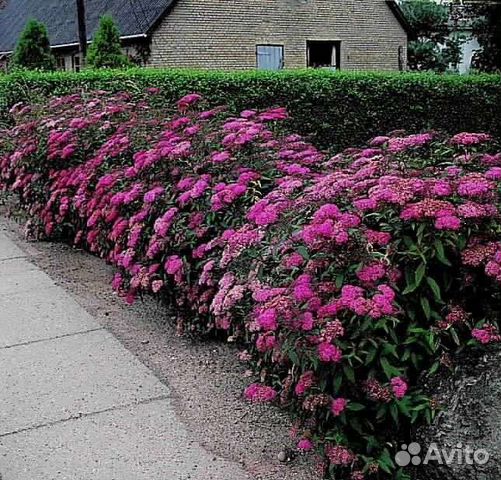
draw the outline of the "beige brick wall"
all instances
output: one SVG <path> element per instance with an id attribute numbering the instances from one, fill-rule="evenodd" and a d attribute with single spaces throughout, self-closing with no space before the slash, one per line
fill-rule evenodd
<path id="1" fill-rule="evenodd" d="M 341 69 L 346 70 L 398 70 L 399 46 L 405 56 L 407 41 L 406 33 L 384 0 L 179 0 L 171 12 L 166 16 L 152 36 L 150 65 L 155 66 L 226 69 L 256 69 L 256 44 L 284 44 L 285 58 L 285 68 L 306 68 L 306 40 L 318 40 L 341 41 Z"/>

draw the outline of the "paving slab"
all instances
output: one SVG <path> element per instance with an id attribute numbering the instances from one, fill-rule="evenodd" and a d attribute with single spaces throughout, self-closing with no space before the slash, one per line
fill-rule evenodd
<path id="1" fill-rule="evenodd" d="M 4 234 L 0 232 L 0 261 L 7 259 L 21 257 L 25 256 L 24 252 L 18 247 Z"/>
<path id="2" fill-rule="evenodd" d="M 27 295 L 34 291 L 50 289 L 55 287 L 54 281 L 45 273 L 23 258 L 16 258 L 14 259 L 7 259 L 0 262 L 0 297 L 4 295 L 23 292 Z"/>
<path id="3" fill-rule="evenodd" d="M 100 330 L 0 350 L 0 435 L 74 417 L 83 414 L 91 413 L 167 395 L 170 391 L 141 362 L 129 352 L 108 332 Z"/>
<path id="4" fill-rule="evenodd" d="M 93 415 L 5 437 L 0 437 L 0 471 L 3 475 L 2 480 L 191 480 L 242 480 L 248 478 L 237 465 L 215 457 L 202 449 L 199 444 L 193 441 L 183 426 L 175 420 L 175 414 L 169 400 L 158 400 L 143 404 Z"/>
<path id="5" fill-rule="evenodd" d="M 170 389 L 164 384 L 111 334 L 105 330 L 62 288 L 56 285 L 52 279 L 28 261 L 21 250 L 0 231 L 0 480 L 243 480 L 250 477 L 236 464 L 213 456 L 190 435 L 176 415 L 170 400 Z"/>
<path id="6" fill-rule="evenodd" d="M 11 346 L 36 341 L 92 330 L 100 327 L 99 323 L 89 314 L 71 297 L 62 288 L 54 287 L 48 295 L 47 290 L 35 290 L 28 295 L 24 292 L 2 296 L 0 302 L 0 349 Z"/>

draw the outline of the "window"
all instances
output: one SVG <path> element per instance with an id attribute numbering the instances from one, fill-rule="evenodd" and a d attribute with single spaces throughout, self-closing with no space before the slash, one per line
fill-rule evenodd
<path id="1" fill-rule="evenodd" d="M 404 57 L 404 47 L 400 46 L 398 48 L 398 61 L 399 71 L 403 71 L 405 70 Z"/>
<path id="2" fill-rule="evenodd" d="M 341 66 L 340 60 L 341 52 L 341 42 L 337 41 L 307 41 L 307 63 L 308 67 L 317 68 L 330 68 L 339 70 Z"/>
<path id="3" fill-rule="evenodd" d="M 80 56 L 79 54 L 76 54 L 72 56 L 72 68 L 74 72 L 80 72 L 81 67 Z"/>
<path id="4" fill-rule="evenodd" d="M 61 55 L 56 57 L 57 65 L 57 69 L 63 71 L 65 70 L 65 57 Z"/>
<path id="5" fill-rule="evenodd" d="M 284 47 L 281 45 L 257 45 L 256 51 L 257 57 L 257 68 L 261 70 L 280 70 L 284 68 Z"/>

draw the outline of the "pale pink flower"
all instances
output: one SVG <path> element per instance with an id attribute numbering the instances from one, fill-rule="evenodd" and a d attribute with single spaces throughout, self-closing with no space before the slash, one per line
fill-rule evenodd
<path id="1" fill-rule="evenodd" d="M 246 398 L 252 402 L 257 403 L 264 403 L 273 401 L 277 397 L 277 392 L 271 387 L 260 384 L 255 383 L 248 386 L 245 390 L 244 394 Z"/>
<path id="2" fill-rule="evenodd" d="M 327 342 L 323 342 L 318 345 L 318 352 L 320 360 L 324 362 L 329 362 L 338 363 L 342 357 L 342 353 L 340 349 L 334 345 Z"/>
<path id="3" fill-rule="evenodd" d="M 313 444 L 310 440 L 306 438 L 302 438 L 298 443 L 297 446 L 298 450 L 306 452 L 312 450 L 313 448 Z"/>
<path id="4" fill-rule="evenodd" d="M 397 399 L 401 399 L 405 396 L 408 389 L 408 386 L 406 382 L 400 377 L 395 377 L 391 379 L 391 384 L 392 390 L 394 394 Z"/>
<path id="5" fill-rule="evenodd" d="M 331 403 L 331 412 L 332 412 L 334 416 L 338 416 L 346 409 L 348 402 L 345 398 L 338 397 L 340 398 L 333 399 Z"/>

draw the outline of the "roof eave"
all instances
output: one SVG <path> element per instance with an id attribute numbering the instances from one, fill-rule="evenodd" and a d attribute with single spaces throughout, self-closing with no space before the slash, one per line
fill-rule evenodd
<path id="1" fill-rule="evenodd" d="M 140 34 L 128 35 L 120 37 L 120 40 L 125 40 L 144 39 L 148 38 L 148 36 L 145 32 Z M 70 43 L 54 45 L 51 45 L 51 49 L 59 49 L 73 47 L 78 47 L 80 43 L 76 42 L 72 42 Z M 13 50 L 9 50 L 11 51 L 6 51 L 0 52 L 0 55 L 8 55 L 13 53 Z M 93 41 L 89 40 L 86 42 L 89 44 Z"/>
<path id="2" fill-rule="evenodd" d="M 120 36 L 120 40 L 129 40 L 140 39 L 144 39 L 148 37 L 148 35 L 144 33 L 139 34 L 129 35 Z M 61 48 L 65 48 L 69 47 L 78 46 L 80 42 L 71 42 L 71 43 L 52 45 L 51 46 L 52 49 Z M 92 43 L 92 40 L 87 40 L 87 43 L 90 44 Z"/>
<path id="3" fill-rule="evenodd" d="M 148 28 L 146 32 L 148 34 L 146 35 L 151 35 L 153 32 L 168 15 L 172 10 L 175 6 L 177 4 L 178 0 L 172 0 L 165 10 L 161 12 Z"/>
<path id="4" fill-rule="evenodd" d="M 386 3 L 401 25 L 408 34 L 412 34 L 413 30 L 410 24 L 403 13 L 403 12 L 396 0 L 386 0 Z"/>

